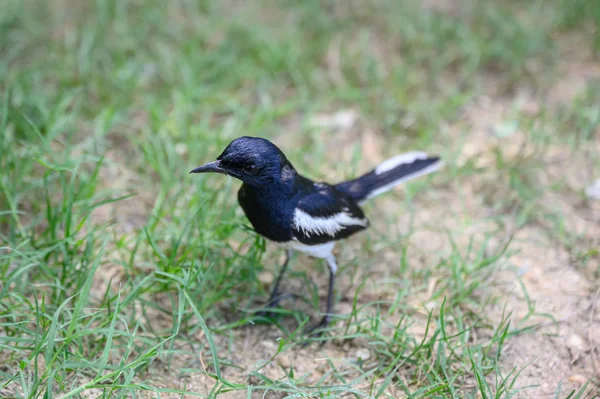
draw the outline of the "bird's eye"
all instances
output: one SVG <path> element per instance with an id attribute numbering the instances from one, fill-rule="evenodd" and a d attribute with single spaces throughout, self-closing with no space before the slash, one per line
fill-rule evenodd
<path id="1" fill-rule="evenodd" d="M 243 168 L 244 172 L 251 174 L 254 174 L 257 170 L 257 169 L 256 165 L 248 165 Z"/>

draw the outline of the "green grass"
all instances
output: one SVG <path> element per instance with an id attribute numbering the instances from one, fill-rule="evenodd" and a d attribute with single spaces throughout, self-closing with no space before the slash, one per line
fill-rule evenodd
<path id="1" fill-rule="evenodd" d="M 507 341 L 527 328 L 508 311 L 494 321 L 486 312 L 504 303 L 493 292 L 495 272 L 504 268 L 511 249 L 506 227 L 550 222 L 549 235 L 572 250 L 584 270 L 599 255 L 594 243 L 562 227 L 569 217 L 539 205 L 548 187 L 543 184 L 545 154 L 551 146 L 564 145 L 588 155 L 596 172 L 600 165 L 586 145 L 598 130 L 598 85 L 559 110 L 551 107 L 534 116 L 516 115 L 510 123 L 531 129 L 534 151 L 517 158 L 518 165 L 498 146 L 492 166 L 478 167 L 475 158 L 459 166 L 455 162 L 465 135 L 445 134 L 441 125 L 460 122 L 460 111 L 482 92 L 482 75 L 493 73 L 503 93 L 525 85 L 535 91 L 554 81 L 559 53 L 551 35 L 596 31 L 589 47 L 598 51 L 598 8 L 585 3 L 590 12 L 576 12 L 565 2 L 491 2 L 459 1 L 462 11 L 455 16 L 422 9 L 416 1 L 352 2 L 351 6 L 325 1 L 259 1 L 251 6 L 215 1 L 145 1 L 45 2 L 10 0 L 0 13 L 0 387 L 4 397 L 165 397 L 182 394 L 212 398 L 232 390 L 245 397 L 392 397 L 392 391 L 410 398 L 482 397 L 509 398 L 524 389 L 519 380 L 521 370 L 504 368 L 501 357 Z M 189 177 L 189 169 L 215 157 L 231 139 L 241 135 L 259 135 L 279 141 L 297 168 L 316 178 L 326 169 L 340 179 L 369 164 L 351 138 L 313 128 L 309 120 L 316 114 L 346 108 L 360 111 L 361 123 L 384 140 L 387 157 L 401 149 L 422 148 L 443 154 L 449 166 L 436 177 L 409 184 L 402 206 L 407 226 L 399 230 L 391 217 L 376 216 L 379 202 L 367 206 L 368 213 L 378 220 L 372 231 L 342 245 L 341 275 L 348 279 L 347 292 L 337 292 L 337 300 L 352 304 L 323 339 L 326 346 L 368 347 L 369 359 L 355 359 L 351 348 L 344 359 L 327 359 L 320 378 L 284 367 L 284 377 L 273 377 L 278 358 L 298 352 L 308 316 L 318 313 L 320 292 L 312 277 L 326 275 L 320 262 L 295 259 L 289 278 L 301 297 L 288 303 L 272 326 L 263 327 L 253 313 L 269 295 L 259 276 L 276 272 L 277 253 L 249 229 L 234 200 L 238 182 L 219 177 Z M 459 186 L 475 179 L 480 183 L 482 202 L 490 208 L 489 219 L 467 214 L 457 217 L 454 229 L 417 221 L 423 205 L 434 206 L 439 192 L 454 192 L 459 201 L 466 201 Z M 241 363 L 237 355 L 245 335 L 260 328 L 279 336 L 278 347 L 258 363 Z M 429 231 L 442 238 L 447 250 L 428 255 L 414 236 Z M 347 171 L 334 169 L 343 154 L 332 151 L 331 143 L 338 139 L 355 150 Z M 205 374 L 210 389 L 195 392 L 184 383 Z M 490 225 L 459 242 L 467 227 L 491 221 Z M 566 181 L 550 189 L 581 196 Z M 410 304 L 411 298 L 424 298 L 432 280 L 437 281 L 426 303 Z M 157 383 L 162 374 L 184 382 L 168 385 Z M 373 283 L 389 296 L 373 296 Z M 349 249 L 360 256 L 343 255 Z"/>

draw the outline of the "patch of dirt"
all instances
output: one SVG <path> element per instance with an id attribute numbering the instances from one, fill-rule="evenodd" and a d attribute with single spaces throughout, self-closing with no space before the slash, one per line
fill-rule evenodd
<path id="1" fill-rule="evenodd" d="M 514 327 L 537 326 L 511 339 L 504 354 L 505 374 L 513 367 L 521 371 L 518 381 L 520 387 L 528 387 L 516 397 L 529 398 L 553 397 L 561 385 L 559 397 L 565 397 L 573 390 L 579 390 L 587 381 L 600 381 L 600 326 L 598 281 L 591 278 L 591 271 L 598 268 L 598 259 L 592 259 L 585 269 L 574 263 L 572 252 L 559 241 L 549 238 L 557 227 L 541 222 L 517 232 L 510 247 L 512 251 L 518 251 L 509 260 L 519 273 L 505 271 L 498 275 L 504 307 L 498 309 L 493 318 L 500 321 L 503 311 L 512 313 Z M 521 154 L 532 155 L 527 131 L 512 131 L 509 137 L 500 137 L 494 133 L 505 121 L 508 115 L 515 112 L 514 104 L 520 104 L 516 111 L 532 116 L 537 114 L 547 99 L 547 104 L 565 104 L 584 92 L 588 81 L 600 77 L 600 68 L 585 61 L 562 61 L 560 68 L 566 72 L 561 80 L 550 91 L 550 98 L 544 99 L 516 93 L 517 98 L 493 99 L 484 96 L 471 107 L 465 110 L 465 118 L 471 134 L 458 162 L 478 156 L 478 166 L 490 166 L 494 163 L 493 148 L 500 146 L 508 162 Z M 541 160 L 546 163 L 548 192 L 540 202 L 542 209 L 563 215 L 567 231 L 581 237 L 577 243 L 581 249 L 598 247 L 600 240 L 600 202 L 582 203 L 580 198 L 573 198 L 573 192 L 582 191 L 598 172 L 584 154 L 574 153 L 566 147 L 550 147 Z M 566 181 L 571 191 L 558 193 L 548 188 L 557 181 Z M 599 388 L 589 384 L 587 398 L 600 394 Z M 600 139 L 588 145 L 600 151 Z M 528 300 L 534 308 L 534 315 L 528 307 Z"/>
<path id="2" fill-rule="evenodd" d="M 503 357 L 508 370 L 513 367 L 523 370 L 518 381 L 520 387 L 533 386 L 517 397 L 553 397 L 560 383 L 563 393 L 558 397 L 564 397 L 572 390 L 577 390 L 587 381 L 598 376 L 598 349 L 600 345 L 600 316 L 597 311 L 600 305 L 597 286 L 572 265 L 565 249 L 555 246 L 540 229 L 529 227 L 517 232 L 512 249 L 518 252 L 509 259 L 518 273 L 503 273 L 499 277 L 503 296 L 506 300 L 506 310 L 513 314 L 513 326 L 520 328 L 535 327 L 510 339 Z M 500 317 L 502 309 L 497 309 L 496 317 Z"/>
<path id="3" fill-rule="evenodd" d="M 549 89 L 547 100 L 550 104 L 566 104 L 571 102 L 579 95 L 585 92 L 587 85 L 591 81 L 600 79 L 600 64 L 596 56 L 585 50 L 589 48 L 588 39 L 580 35 L 573 34 L 561 36 L 557 44 L 560 49 L 562 55 L 558 63 L 558 72 L 559 80 Z"/>

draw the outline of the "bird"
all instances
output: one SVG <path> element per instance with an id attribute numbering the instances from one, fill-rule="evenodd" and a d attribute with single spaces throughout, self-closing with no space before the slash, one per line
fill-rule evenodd
<path id="1" fill-rule="evenodd" d="M 283 297 L 280 292 L 280 285 L 294 250 L 304 253 L 310 257 L 324 259 L 329 268 L 329 280 L 325 312 L 320 322 L 308 331 L 323 331 L 331 322 L 335 279 L 338 266 L 333 250 L 337 242 L 369 227 L 369 221 L 360 207 L 364 202 L 387 191 L 408 180 L 434 172 L 444 164 L 439 156 L 432 156 L 420 151 L 407 152 L 382 162 L 369 172 L 353 179 L 334 184 L 312 180 L 299 174 L 280 148 L 266 138 L 243 136 L 233 140 L 215 160 L 193 169 L 188 173 L 218 173 L 227 175 L 243 181 L 238 193 L 238 202 L 256 233 L 285 249 L 285 259 L 272 287 L 270 297 L 263 309 L 273 309 Z"/>

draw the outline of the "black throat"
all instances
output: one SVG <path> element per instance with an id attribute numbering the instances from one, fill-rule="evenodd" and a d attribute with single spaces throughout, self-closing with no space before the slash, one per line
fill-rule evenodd
<path id="1" fill-rule="evenodd" d="M 292 239 L 291 227 L 293 220 L 295 208 L 303 191 L 305 179 L 298 174 L 288 161 L 281 169 L 281 175 L 274 178 L 269 184 L 257 186 L 244 183 L 238 193 L 238 201 L 255 230 L 260 234 L 273 241 L 280 242 L 286 242 Z"/>

